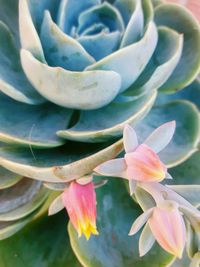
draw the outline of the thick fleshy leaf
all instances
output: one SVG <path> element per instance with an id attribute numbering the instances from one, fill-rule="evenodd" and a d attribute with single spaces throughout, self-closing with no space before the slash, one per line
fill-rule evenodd
<path id="1" fill-rule="evenodd" d="M 40 35 L 42 44 L 44 51 L 46 60 L 50 66 L 58 66 L 64 68 L 68 70 L 77 71 L 81 71 L 89 65 L 95 62 L 95 61 L 85 50 L 76 40 L 67 35 L 63 33 L 53 21 L 49 12 L 47 10 L 45 13 Z"/>
<path id="2" fill-rule="evenodd" d="M 200 126 L 199 115 L 198 111 L 195 106 L 191 103 L 187 101 L 180 100 L 180 101 L 177 100 L 164 105 L 159 105 L 154 107 L 151 111 L 147 117 L 136 126 L 136 131 L 139 137 L 141 142 L 146 139 L 149 134 L 156 128 L 162 124 L 169 121 L 176 120 L 176 131 L 174 137 L 168 146 L 160 153 L 160 157 L 162 161 L 170 167 L 176 166 L 191 156 L 191 154 L 195 152 L 197 145 L 199 141 L 199 134 Z M 173 173 L 169 173 L 174 177 Z"/>
<path id="3" fill-rule="evenodd" d="M 167 186 L 176 192 L 183 197 L 193 205 L 195 206 L 199 206 L 200 204 L 200 185 L 169 185 Z M 182 179 L 184 183 L 184 176 Z M 192 183 L 191 179 L 188 180 Z M 190 178 L 189 176 L 188 178 Z M 175 180 L 176 182 L 176 179 Z"/>
<path id="4" fill-rule="evenodd" d="M 53 19 L 55 21 L 57 17 L 59 5 L 61 1 L 62 0 L 50 0 L 52 1 L 46 0 L 27 0 L 29 8 L 31 15 L 31 17 L 38 32 L 38 33 L 40 32 L 40 28 L 43 20 L 45 10 L 47 10 L 50 12 Z"/>
<path id="5" fill-rule="evenodd" d="M 120 12 L 122 16 L 126 26 L 127 26 L 128 23 L 136 7 L 137 0 L 115 0 L 117 1 L 113 1 L 115 2 L 113 3 L 115 7 L 117 7 Z"/>
<path id="6" fill-rule="evenodd" d="M 0 22 L 0 80 L 0 91 L 12 98 L 18 101 L 23 102 L 30 104 L 39 104 L 45 101 L 43 97 L 36 92 L 27 79 L 23 72 L 20 60 L 19 53 L 16 47 L 15 42 L 9 28 L 2 22 Z"/>
<path id="7" fill-rule="evenodd" d="M 143 0 L 142 3 L 144 18 L 145 27 L 147 26 L 149 22 L 153 20 L 154 16 L 154 13 L 152 1 L 147 0 Z"/>
<path id="8" fill-rule="evenodd" d="M 200 70 L 200 58 L 193 56 L 195 54 L 200 55 L 200 28 L 198 22 L 194 18 L 191 13 L 190 13 L 184 8 L 180 6 L 171 4 L 161 4 L 156 8 L 155 13 L 155 20 L 157 24 L 169 27 L 179 32 L 184 34 L 184 43 L 183 54 L 181 59 L 173 74 L 167 82 L 162 86 L 160 90 L 164 92 L 174 92 L 183 88 L 192 82 Z"/>
<path id="9" fill-rule="evenodd" d="M 101 5 L 97 5 L 88 9 L 80 14 L 78 21 L 77 33 L 81 35 L 82 32 L 86 29 L 92 25 L 96 23 L 102 23 L 106 26 L 107 26 L 110 32 L 116 31 L 123 32 L 124 28 L 124 23 L 120 13 L 117 9 L 106 1 L 104 1 Z"/>
<path id="10" fill-rule="evenodd" d="M 148 223 L 144 226 L 144 228 L 140 236 L 139 243 L 139 248 L 140 256 L 142 257 L 148 253 L 153 246 L 155 242 L 155 239 L 152 233 Z"/>
<path id="11" fill-rule="evenodd" d="M 29 201 L 27 199 L 27 202 L 12 210 L 7 212 L 0 213 L 0 220 L 1 222 L 8 221 L 13 221 L 18 220 L 25 217 L 30 214 L 38 208 L 44 203 L 47 198 L 48 194 L 48 190 L 43 187 L 42 187 L 33 198 Z M 0 193 L 1 195 L 1 191 Z M 15 189 L 16 191 L 16 188 Z"/>
<path id="12" fill-rule="evenodd" d="M 4 189 L 10 187 L 14 185 L 22 179 L 22 177 L 21 176 L 16 174 L 16 173 L 9 172 L 9 171 L 1 167 L 0 168 L 0 189 Z"/>
<path id="13" fill-rule="evenodd" d="M 176 177 L 175 181 L 168 181 L 168 184 L 175 185 L 198 185 L 199 183 L 200 166 L 199 161 L 200 163 L 200 151 L 197 151 L 196 153 L 192 155 L 189 159 L 176 167 L 170 169 L 170 173 L 171 173 L 173 177 Z"/>
<path id="14" fill-rule="evenodd" d="M 127 236 L 132 222 L 137 218 L 141 211 L 138 207 L 127 194 L 127 192 L 123 182 L 117 179 L 110 179 L 107 185 L 101 188 L 96 191 L 97 197 L 97 207 L 98 213 L 97 223 L 98 229 L 101 234 L 98 237 L 92 236 L 88 242 L 85 238 L 78 238 L 77 234 L 71 225 L 69 225 L 69 231 L 71 244 L 73 249 L 83 266 L 92 267 L 103 267 L 107 266 L 124 267 L 142 266 L 155 267 L 166 266 L 173 258 L 156 245 L 155 245 L 145 257 L 141 258 L 139 257 L 138 246 L 138 235 L 131 237 Z"/>
<path id="15" fill-rule="evenodd" d="M 136 133 L 133 128 L 129 125 L 125 125 L 123 133 L 123 137 L 125 152 L 127 153 L 132 152 L 137 148 L 138 144 L 137 134 Z"/>
<path id="16" fill-rule="evenodd" d="M 0 141 L 21 146 L 44 148 L 54 147 L 59 146 L 63 144 L 63 140 L 60 139 L 55 135 L 56 131 L 65 127 L 69 124 L 72 114 L 72 110 L 68 110 L 54 105 L 49 103 L 41 105 L 35 106 L 20 103 L 11 99 L 4 95 L 0 94 Z"/>
<path id="17" fill-rule="evenodd" d="M 129 22 L 124 33 L 121 44 L 121 48 L 130 45 L 139 40 L 142 36 L 144 29 L 144 17 L 142 7 L 142 2 L 141 0 L 137 0 L 134 12 L 131 17 Z"/>
<path id="18" fill-rule="evenodd" d="M 54 103 L 68 108 L 85 109 L 94 109 L 99 108 L 111 102 L 115 98 L 118 93 L 120 89 L 121 84 L 121 80 L 120 75 L 113 71 L 101 71 L 103 70 L 80 72 L 74 72 L 68 71 L 58 67 L 51 67 L 38 61 L 31 53 L 23 49 L 21 55 L 23 68 L 27 76 L 37 90 L 45 97 Z"/>
<path id="19" fill-rule="evenodd" d="M 157 44 L 158 36 L 157 30 L 154 23 L 150 22 L 147 29 L 145 34 L 142 39 L 138 42 L 117 51 L 111 55 L 88 67 L 87 66 L 87 70 L 112 70 L 120 74 L 122 79 L 121 92 L 125 91 L 128 87 L 132 85 L 133 83 L 138 77 L 144 69 L 151 57 L 154 51 Z"/>
<path id="20" fill-rule="evenodd" d="M 23 205 L 32 200 L 35 196 L 39 192 L 41 187 L 41 183 L 40 182 L 24 178 L 12 187 L 0 190 L 0 202 L 1 204 L 0 209 L 0 213 L 5 213 L 13 210 Z"/>
<path id="21" fill-rule="evenodd" d="M 32 53 L 35 57 L 44 62 L 45 62 L 42 46 L 37 32 L 33 22 L 29 8 L 29 2 L 26 0 L 19 0 L 19 22 L 20 40 L 22 48 L 26 49 Z"/>
<path id="22" fill-rule="evenodd" d="M 169 187 L 171 188 L 182 196 L 187 200 L 193 204 L 193 205 L 198 206 L 200 205 L 200 189 L 199 182 L 200 164 L 199 166 L 200 158 L 200 152 L 198 151 L 193 155 L 186 161 L 174 168 L 170 169 L 170 173 L 175 177 L 175 179 L 170 181 L 167 181 L 167 184 L 171 186 Z"/>
<path id="23" fill-rule="evenodd" d="M 14 36 L 15 42 L 16 47 L 20 47 L 19 35 L 18 22 L 18 1 L 8 0 L 9 1 L 1 0 L 0 3 L 0 20 L 6 24 L 10 29 L 13 36 Z"/>
<path id="24" fill-rule="evenodd" d="M 200 110 L 200 80 L 197 79 L 191 84 L 189 86 L 178 92 L 177 93 L 169 94 L 168 95 L 160 93 L 158 96 L 157 103 L 159 104 L 163 104 L 168 102 L 172 100 L 179 99 L 183 99 L 188 100 L 192 102 L 197 105 L 197 106 Z"/>
<path id="25" fill-rule="evenodd" d="M 141 87 L 145 91 L 149 91 L 149 90 L 161 87 L 168 79 L 171 75 L 176 67 L 180 59 L 182 51 L 183 45 L 183 36 L 172 30 L 166 27 L 159 27 L 158 29 L 159 37 L 157 46 L 153 55 L 151 59 L 142 73 L 135 83 L 131 87 L 130 89 L 125 92 L 126 98 L 130 98 L 129 93 L 136 88 Z"/>
<path id="26" fill-rule="evenodd" d="M 93 35 L 81 36 L 78 40 L 80 43 L 86 50 L 90 55 L 94 57 L 97 61 L 105 57 L 114 52 L 118 49 L 120 41 L 121 36 L 119 31 L 114 31 L 116 32 L 109 33 L 103 32 Z"/>
<path id="27" fill-rule="evenodd" d="M 122 140 L 121 140 L 111 145 L 107 143 L 102 145 L 97 146 L 96 144 L 76 143 L 69 142 L 64 146 L 58 149 L 41 150 L 37 150 L 23 149 L 15 149 L 14 147 L 8 148 L 0 148 L 0 164 L 6 168 L 16 173 L 18 173 L 24 176 L 47 182 L 64 183 L 70 181 L 75 180 L 84 176 L 93 171 L 93 169 L 102 163 L 116 157 L 123 149 L 123 144 Z"/>
<path id="28" fill-rule="evenodd" d="M 7 238 L 13 235 L 21 229 L 29 222 L 34 218 L 32 216 L 24 219 L 19 220 L 10 222 L 0 222 L 0 240 L 6 239 Z M 1 241 L 0 243 L 1 245 Z"/>
<path id="29" fill-rule="evenodd" d="M 143 117 L 148 113 L 154 102 L 156 97 L 157 93 L 156 91 L 151 91 L 140 95 L 136 90 L 132 93 L 136 94 L 130 102 L 113 102 L 109 105 L 101 109 L 95 110 L 91 112 L 83 111 L 80 113 L 80 117 L 77 123 L 73 127 L 68 130 L 58 131 L 58 136 L 68 139 L 73 140 L 83 141 L 90 142 L 101 142 L 116 137 L 121 136 L 125 125 L 127 124 L 134 125 Z"/>
<path id="30" fill-rule="evenodd" d="M 76 28 L 78 24 L 78 18 L 81 13 L 85 10 L 93 6 L 100 4 L 102 2 L 99 0 L 86 0 L 82 1 L 78 0 L 61 0 L 57 19 L 57 23 L 61 30 L 70 35 L 72 31 L 74 25 Z"/>
<path id="31" fill-rule="evenodd" d="M 176 124 L 175 120 L 171 122 L 168 122 L 160 126 L 150 134 L 144 142 L 144 143 L 150 147 L 157 153 L 161 152 L 170 142 L 172 139 L 175 132 Z"/>
<path id="32" fill-rule="evenodd" d="M 50 217 L 41 218 L 37 221 L 33 221 L 22 230 L 14 236 L 8 239 L 4 240 L 0 242 L 0 265 L 3 267 L 10 266 L 21 267 L 25 267 L 29 266 L 34 267 L 61 267 L 66 266 L 77 267 L 81 267 L 81 266 L 71 250 L 70 243 L 66 231 L 66 221 L 67 219 L 64 213 L 56 216 Z"/>
<path id="33" fill-rule="evenodd" d="M 170 2 L 183 5 L 184 6 L 193 13 L 200 23 L 200 2 L 197 0 L 189 0 L 185 1 L 181 0 L 166 0 L 166 2 Z"/>
<path id="34" fill-rule="evenodd" d="M 126 164 L 124 159 L 122 158 L 118 158 L 120 159 L 114 159 L 103 163 L 96 168 L 95 167 L 95 172 L 104 176 L 110 176 L 115 177 L 113 176 L 125 178 L 126 176 Z"/>

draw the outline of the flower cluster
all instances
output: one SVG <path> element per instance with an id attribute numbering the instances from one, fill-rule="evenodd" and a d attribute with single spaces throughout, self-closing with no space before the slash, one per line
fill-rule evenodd
<path id="1" fill-rule="evenodd" d="M 133 128 L 128 125 L 125 126 L 123 134 L 124 149 L 125 151 L 124 157 L 110 160 L 96 167 L 94 171 L 103 176 L 108 176 L 124 178 L 129 181 L 130 194 L 133 195 L 138 187 L 151 196 L 154 201 L 155 205 L 147 209 L 143 207 L 144 212 L 136 219 L 131 228 L 129 235 L 134 235 L 144 226 L 139 242 L 139 250 L 140 256 L 144 256 L 152 247 L 155 241 L 165 250 L 177 257 L 181 258 L 186 244 L 187 230 L 188 227 L 192 228 L 195 235 L 200 239 L 200 214 L 199 210 L 170 188 L 160 183 L 164 179 L 172 179 L 165 164 L 160 158 L 158 154 L 170 143 L 175 131 L 175 121 L 163 124 L 158 128 L 141 144 L 139 144 L 137 136 Z M 96 205 L 95 186 L 92 180 L 92 175 L 70 183 L 62 194 L 62 198 L 63 204 L 66 208 L 71 221 L 78 233 L 79 238 L 83 233 L 88 240 L 92 234 L 98 235 L 96 224 Z"/>

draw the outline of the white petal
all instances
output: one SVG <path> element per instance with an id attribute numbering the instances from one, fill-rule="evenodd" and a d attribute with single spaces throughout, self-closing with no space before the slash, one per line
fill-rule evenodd
<path id="1" fill-rule="evenodd" d="M 150 209 L 143 213 L 137 218 L 133 224 L 129 233 L 129 235 L 133 235 L 137 233 L 147 221 L 151 216 L 153 211 L 153 208 Z"/>
<path id="2" fill-rule="evenodd" d="M 171 122 L 166 123 L 157 128 L 145 141 L 144 143 L 150 147 L 157 153 L 158 153 L 162 150 L 168 145 L 172 138 L 174 134 L 176 125 L 175 121 L 171 121 Z"/>
<path id="3" fill-rule="evenodd" d="M 110 160 L 96 167 L 94 171 L 102 175 L 107 176 L 119 177 L 126 178 L 126 164 L 124 159 L 122 158 L 118 159 L 116 159 Z"/>
<path id="4" fill-rule="evenodd" d="M 125 151 L 126 153 L 133 152 L 135 150 L 138 145 L 138 141 L 136 133 L 133 128 L 129 125 L 125 125 L 123 133 L 123 139 Z"/>
<path id="5" fill-rule="evenodd" d="M 49 217 L 51 215 L 53 215 L 57 213 L 63 209 L 64 209 L 64 205 L 62 199 L 62 194 L 60 195 L 56 198 L 54 200 L 51 204 L 49 208 L 48 213 Z"/>
<path id="6" fill-rule="evenodd" d="M 139 251 L 140 257 L 141 257 L 147 254 L 154 244 L 155 243 L 155 239 L 152 233 L 148 223 L 147 223 L 144 228 L 140 236 L 139 243 Z"/>

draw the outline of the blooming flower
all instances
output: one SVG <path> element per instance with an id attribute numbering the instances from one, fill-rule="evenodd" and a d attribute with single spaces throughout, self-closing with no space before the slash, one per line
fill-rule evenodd
<path id="1" fill-rule="evenodd" d="M 148 238 L 152 238 L 151 233 L 155 239 L 163 249 L 177 257 L 181 258 L 185 246 L 186 240 L 186 229 L 184 221 L 181 213 L 180 213 L 178 204 L 174 201 L 166 201 L 166 200 L 160 203 L 155 207 L 145 212 L 140 216 L 137 219 L 134 223 L 130 231 L 129 235 L 132 235 L 139 231 L 143 225 L 147 222 L 147 224 L 152 232 L 145 238 L 148 243 Z M 142 256 L 149 251 L 143 252 L 143 247 L 140 243 L 140 255 Z M 148 248 L 148 251 L 152 247 L 153 243 L 152 241 L 151 244 Z"/>
<path id="2" fill-rule="evenodd" d="M 171 140 L 173 136 L 175 129 L 175 122 L 173 121 L 162 125 L 158 128 L 145 140 L 143 144 L 139 145 L 137 137 L 135 132 L 131 126 L 127 125 L 125 126 L 123 134 L 123 139 L 125 151 L 125 155 L 124 158 L 116 159 L 108 161 L 98 166 L 95 170 L 96 172 L 106 176 L 112 176 L 121 177 L 129 180 L 130 181 L 151 182 L 164 180 L 162 179 L 166 178 L 171 178 L 164 163 L 159 159 L 158 153 L 166 147 Z"/>
<path id="3" fill-rule="evenodd" d="M 79 182 L 73 181 L 68 188 L 66 188 L 62 195 L 62 199 L 65 207 L 68 213 L 70 220 L 74 227 L 77 231 L 80 238 L 81 237 L 83 233 L 88 241 L 89 237 L 90 239 L 91 234 L 98 235 L 98 232 L 96 226 L 96 197 L 93 182 L 90 182 L 84 185 L 77 183 Z"/>

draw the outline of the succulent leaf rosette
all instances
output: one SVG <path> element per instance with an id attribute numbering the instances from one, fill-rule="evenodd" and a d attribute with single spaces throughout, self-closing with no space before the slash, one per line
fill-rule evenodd
<path id="1" fill-rule="evenodd" d="M 199 152 L 200 126 L 199 112 L 200 102 L 200 82 L 198 76 L 200 69 L 200 27 L 198 22 L 188 10 L 180 5 L 167 3 L 163 1 L 142 0 L 0 0 L 0 175 L 0 240 L 0 247 L 6 257 L 0 256 L 0 264 L 7 257 L 7 264 L 21 267 L 20 262 L 13 263 L 10 254 L 14 249 L 5 249 L 9 240 L 19 240 L 13 244 L 19 252 L 28 230 L 23 227 L 32 221 L 31 232 L 38 231 L 41 226 L 35 221 L 48 210 L 51 216 L 66 207 L 71 222 L 68 228 L 71 246 L 68 244 L 69 252 L 60 265 L 98 267 L 116 267 L 143 266 L 147 263 L 149 267 L 170 266 L 177 267 L 174 256 L 181 257 L 185 248 L 193 265 L 198 264 L 199 250 L 196 240 L 196 234 L 199 230 L 199 216 L 197 207 L 200 203 L 199 170 Z M 183 224 L 181 238 L 173 245 L 156 232 L 155 221 L 164 225 L 164 221 L 176 216 L 179 227 L 183 222 L 183 212 L 187 221 L 192 209 L 195 220 Z M 139 258 L 136 237 L 127 237 L 134 219 L 131 233 L 135 235 L 138 215 L 145 217 L 145 227 L 141 235 L 142 255 L 149 253 L 143 258 Z M 55 241 L 54 253 L 45 266 L 55 266 L 57 258 L 64 252 Z M 32 266 L 43 266 L 38 255 L 47 247 L 43 239 L 40 243 L 41 250 L 31 256 Z M 45 222 L 43 235 L 49 237 L 52 217 Z M 159 201 L 155 201 L 155 190 L 171 195 Z M 154 147 L 148 146 L 144 141 L 152 131 L 154 135 Z M 66 230 L 58 226 L 55 236 L 67 236 Z M 168 188 L 158 183 L 165 178 L 170 178 L 172 173 L 174 179 L 168 181 Z M 131 198 L 124 181 L 109 176 L 124 178 L 129 181 Z M 157 151 L 158 144 L 167 143 L 172 139 L 166 149 Z M 32 241 L 34 248 L 28 251 L 36 251 L 37 237 L 33 235 Z M 174 238 L 171 230 L 166 229 L 166 237 Z M 140 206 L 147 213 L 155 217 L 142 216 Z M 151 220 L 153 238 L 147 225 Z M 185 246 L 186 232 L 191 237 Z M 20 254 L 20 259 L 26 262 L 27 258 Z M 176 132 L 173 123 L 165 123 L 176 120 Z M 134 144 L 136 151 L 128 151 Z M 59 217 L 63 224 L 67 220 Z M 146 237 L 149 244 L 143 243 Z M 79 261 L 73 255 L 72 248 Z M 169 128 L 161 125 L 171 125 Z M 155 239 L 161 246 L 155 244 Z M 160 215 L 165 210 L 165 215 Z"/>

